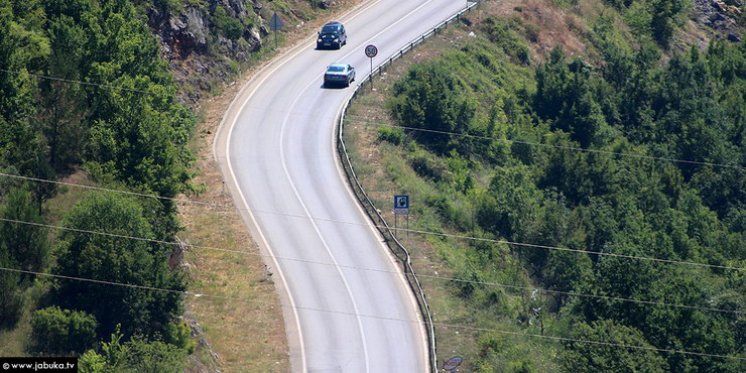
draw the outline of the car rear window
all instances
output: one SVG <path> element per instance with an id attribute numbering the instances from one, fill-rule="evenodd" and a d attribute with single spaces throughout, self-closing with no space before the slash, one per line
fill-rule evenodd
<path id="1" fill-rule="evenodd" d="M 346 69 L 344 67 L 340 66 L 329 66 L 327 70 L 329 72 L 342 72 Z"/>
<path id="2" fill-rule="evenodd" d="M 322 33 L 332 33 L 337 31 L 339 27 L 338 25 L 327 25 L 322 28 Z"/>

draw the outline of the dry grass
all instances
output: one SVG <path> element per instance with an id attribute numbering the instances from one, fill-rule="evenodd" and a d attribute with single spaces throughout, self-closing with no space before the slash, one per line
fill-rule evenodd
<path id="1" fill-rule="evenodd" d="M 214 355 L 202 343 L 195 352 L 190 371 L 220 370 L 225 372 L 254 371 L 268 372 L 286 371 L 290 369 L 287 343 L 281 306 L 273 283 L 266 278 L 264 266 L 258 247 L 250 237 L 224 186 L 222 176 L 212 154 L 212 144 L 222 117 L 244 82 L 251 78 L 261 65 L 274 55 L 267 54 L 244 72 L 238 81 L 223 86 L 215 96 L 201 100 L 197 106 L 200 119 L 192 144 L 192 149 L 197 158 L 194 169 L 197 175 L 192 182 L 204 192 L 189 198 L 221 207 L 186 204 L 179 207 L 179 219 L 185 225 L 181 238 L 193 244 L 245 251 L 246 255 L 209 250 L 192 249 L 184 257 L 189 266 L 192 290 L 221 297 L 217 298 L 204 297 L 188 299 L 186 303 L 187 312 L 201 327 Z M 294 31 L 280 48 L 280 52 L 299 41 L 330 18 L 360 2 L 360 0 L 336 1 L 336 10 L 331 13 L 316 13 L 318 18 L 304 23 Z"/>
<path id="2" fill-rule="evenodd" d="M 367 92 L 354 101 L 349 110 L 345 125 L 345 140 L 350 152 L 356 172 L 360 175 L 364 188 L 389 223 L 393 225 L 394 217 L 389 207 L 391 196 L 401 191 L 399 185 L 392 179 L 391 169 L 406 172 L 414 172 L 408 167 L 401 167 L 405 150 L 386 143 L 378 142 L 378 124 L 394 125 L 393 121 L 385 107 L 385 100 L 390 97 L 394 82 L 403 76 L 412 65 L 436 58 L 445 51 L 460 44 L 468 37 L 465 31 L 451 28 L 416 49 L 395 63 L 374 81 L 375 90 Z M 427 296 L 436 325 L 437 351 L 440 362 L 452 356 L 474 357 L 477 353 L 477 334 L 461 328 L 449 328 L 443 324 L 462 324 L 473 325 L 473 312 L 457 297 L 452 286 L 444 280 L 420 276 L 420 280 Z M 438 249 L 421 236 L 401 234 L 398 236 L 411 253 L 415 273 L 431 276 L 453 277 L 455 275 L 440 256 Z M 419 217 L 415 215 L 410 215 L 410 225 L 417 226 Z M 465 367 L 469 366 L 468 360 Z"/>
<path id="3" fill-rule="evenodd" d="M 389 206 L 392 195 L 402 192 L 402 184 L 409 183 L 409 193 L 413 199 L 426 192 L 412 186 L 429 187 L 417 182 L 419 178 L 406 161 L 407 149 L 377 140 L 379 124 L 390 125 L 396 124 L 385 107 L 385 101 L 390 97 L 394 82 L 400 79 L 415 64 L 434 59 L 450 49 L 457 49 L 470 37 L 468 32 L 479 27 L 479 21 L 490 15 L 505 18 L 517 18 L 525 28 L 536 30 L 535 40 L 529 44 L 533 61 L 543 61 L 552 49 L 559 45 L 570 54 L 584 54 L 588 52 L 583 36 L 587 31 L 587 24 L 577 16 L 577 10 L 563 10 L 551 4 L 549 0 L 508 0 L 497 2 L 487 2 L 477 11 L 467 16 L 475 26 L 452 27 L 427 42 L 396 62 L 375 83 L 375 90 L 368 90 L 351 104 L 345 123 L 345 139 L 356 171 L 359 175 L 363 186 L 389 223 L 393 224 L 394 216 Z M 489 327 L 502 327 L 495 315 L 489 316 L 471 309 L 457 293 L 457 287 L 445 278 L 459 277 L 451 263 L 464 263 L 463 250 L 458 250 L 459 243 L 448 242 L 412 234 L 399 236 L 412 254 L 414 270 L 419 274 L 436 323 L 437 352 L 440 363 L 452 356 L 461 356 L 466 359 L 462 368 L 468 371 L 480 353 L 478 340 L 480 336 L 474 329 L 450 327 L 446 324 Z M 418 229 L 428 224 L 428 216 L 410 215 L 410 225 Z"/>
<path id="4" fill-rule="evenodd" d="M 532 35 L 528 35 L 531 42 L 530 47 L 532 51 L 532 61 L 543 61 L 544 57 L 556 46 L 561 46 L 568 55 L 583 55 L 587 49 L 585 44 L 580 37 L 587 32 L 587 25 L 577 14 L 584 14 L 589 15 L 597 12 L 596 7 L 587 0 L 581 0 L 573 10 L 565 10 L 553 5 L 551 0 L 507 0 L 486 3 L 482 12 L 504 18 L 516 18 L 524 25 L 528 25 Z"/>

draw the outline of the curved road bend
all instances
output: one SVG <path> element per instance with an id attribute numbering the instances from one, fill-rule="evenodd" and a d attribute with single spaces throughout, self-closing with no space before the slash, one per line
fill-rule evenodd
<path id="1" fill-rule="evenodd" d="M 331 372 L 424 372 L 429 369 L 425 331 L 421 323 L 390 319 L 421 320 L 415 300 L 402 275 L 349 268 L 357 267 L 398 270 L 388 250 L 351 193 L 338 163 L 334 139 L 335 120 L 342 106 L 351 96 L 352 89 L 322 89 L 322 75 L 326 66 L 335 62 L 349 63 L 356 67 L 359 81 L 369 73 L 369 61 L 364 54 L 364 46 L 370 43 L 378 46 L 379 54 L 373 61 L 383 61 L 410 41 L 466 6 L 466 1 L 440 0 L 380 0 L 368 2 L 342 18 L 349 36 L 348 44 L 340 50 L 326 51 L 315 50 L 315 40 L 308 39 L 260 71 L 239 94 L 227 112 L 215 142 L 215 153 L 226 181 L 247 225 L 264 251 L 278 257 L 267 263 L 274 269 L 283 304 L 293 371 Z M 290 258 L 335 264 L 342 267 L 281 259 Z"/>

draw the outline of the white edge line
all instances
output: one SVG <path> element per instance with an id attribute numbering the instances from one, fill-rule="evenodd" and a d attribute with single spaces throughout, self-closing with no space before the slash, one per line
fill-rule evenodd
<path id="1" fill-rule="evenodd" d="M 307 370 L 307 364 L 303 339 L 298 314 L 293 297 L 288 288 L 286 279 L 266 238 L 259 227 L 258 223 L 239 187 L 232 165 L 230 155 L 230 141 L 235 124 L 241 112 L 250 99 L 268 78 L 277 70 L 305 50 L 301 48 L 314 38 L 312 33 L 311 36 L 300 42 L 286 52 L 266 62 L 242 88 L 233 99 L 222 119 L 213 142 L 213 152 L 215 161 L 220 165 L 217 149 L 218 144 L 222 136 L 227 119 L 236 103 L 250 86 L 256 83 L 255 87 L 240 106 L 230 125 L 228 133 L 225 138 L 226 154 L 226 160 L 232 181 L 253 224 L 265 247 L 270 254 L 280 276 L 287 296 L 290 301 L 298 332 L 303 372 Z M 339 157 L 335 155 L 335 166 L 340 177 L 344 182 L 348 194 L 356 201 L 355 205 L 366 221 L 369 229 L 378 239 L 380 246 L 395 267 L 401 281 L 406 285 L 403 275 L 397 261 L 393 257 L 388 246 L 383 244 L 383 239 L 379 231 L 375 230 L 371 224 L 370 219 L 361 208 L 360 203 L 350 189 L 349 182 L 340 169 Z M 351 19 L 383 0 L 376 0 L 367 4 L 363 3 L 338 17 L 338 19 Z M 423 7 L 432 0 L 429 0 L 367 40 L 373 39 Z M 426 332 L 422 323 L 418 323 L 421 337 L 427 346 Z M 413 296 L 409 296 L 414 310 L 419 314 L 419 320 L 423 317 L 415 301 Z M 334 154 L 338 153 L 334 147 L 336 134 L 337 120 L 335 120 L 335 128 L 332 132 L 332 148 Z M 350 99 L 346 99 L 338 110 L 336 118 L 339 118 L 342 108 L 348 106 Z M 282 61 L 271 70 L 272 63 Z M 425 355 L 424 360 L 429 365 L 429 359 Z M 426 349 L 422 352 L 427 356 Z M 262 79 L 256 80 L 263 75 Z M 354 304 L 354 297 L 351 298 Z"/>
<path id="2" fill-rule="evenodd" d="M 292 113 L 290 110 L 285 116 L 280 129 L 280 156 L 283 170 L 294 193 L 319 238 L 338 272 L 345 287 L 353 307 L 354 312 L 360 334 L 365 365 L 365 372 L 370 372 L 366 338 L 359 309 L 346 277 L 319 228 L 303 200 L 288 170 L 283 144 L 284 140 L 284 131 Z M 289 107 L 292 108 L 309 88 L 317 83 L 317 79 L 315 78 L 300 91 Z"/>
<path id="3" fill-rule="evenodd" d="M 260 228 L 257 221 L 239 187 L 232 165 L 230 155 L 230 141 L 233 130 L 240 114 L 250 99 L 268 78 L 277 70 L 303 51 L 307 43 L 314 38 L 313 32 L 309 37 L 301 41 L 289 50 L 266 62 L 244 85 L 231 102 L 226 111 L 216 133 L 213 143 L 213 150 L 214 158 L 222 174 L 222 169 L 218 155 L 217 148 L 225 129 L 226 121 L 233 111 L 232 109 L 250 86 L 256 83 L 254 89 L 246 98 L 238 109 L 229 126 L 228 133 L 225 138 L 225 152 L 230 178 L 239 195 L 256 233 L 260 236 L 262 245 L 269 254 L 280 277 L 285 294 L 290 304 L 297 331 L 302 371 L 307 371 L 307 362 L 304 343 L 300 321 L 295 302 L 285 277 L 272 249 Z M 376 0 L 368 3 L 364 2 L 340 16 L 339 19 L 352 19 L 382 0 Z M 271 69 L 272 64 L 279 61 L 277 65 Z M 290 330 L 286 330 L 286 334 L 289 339 Z"/>
<path id="4" fill-rule="evenodd" d="M 418 324 L 420 333 L 422 358 L 426 365 L 430 366 L 427 332 L 424 326 L 424 316 L 420 311 L 414 292 L 407 283 L 397 261 L 393 258 L 393 254 L 378 230 L 373 228 L 370 218 L 364 211 L 360 205 L 361 201 L 352 193 L 348 178 L 340 171 L 340 159 L 338 151 L 335 147 L 337 130 L 342 109 L 348 106 L 352 96 L 348 95 L 342 102 L 335 116 L 331 144 L 335 167 L 339 176 L 347 191 L 368 227 L 377 239 L 379 246 L 391 262 L 397 273 L 405 294 L 409 294 L 409 300 L 413 310 L 418 315 L 417 319 L 423 321 Z M 298 199 L 336 266 L 337 262 L 319 231 L 316 224 L 299 195 L 293 181 L 288 172 L 283 159 L 283 168 Z M 362 44 L 369 42 L 417 12 L 433 0 L 428 0 L 366 40 Z M 354 308 L 357 313 L 357 306 L 354 297 L 351 293 L 345 277 L 340 271 L 341 276 L 349 294 Z M 314 84 L 322 73 L 307 85 L 300 92 L 290 107 L 294 105 L 306 90 Z M 363 349 L 366 356 L 366 371 L 369 371 L 367 357 L 367 350 L 363 339 Z M 281 128 L 281 139 L 285 124 L 291 113 L 289 111 Z M 358 316 L 358 324 L 360 328 L 361 338 L 365 335 Z M 340 60 L 349 56 L 355 52 L 351 51 L 346 54 Z M 281 146 L 281 154 L 284 160 L 284 154 Z"/>
<path id="5" fill-rule="evenodd" d="M 374 226 L 370 216 L 361 208 L 361 202 L 353 192 L 349 180 L 341 167 L 341 155 L 336 148 L 337 141 L 341 141 L 337 137 L 337 126 L 342 126 L 341 117 L 343 111 L 349 106 L 352 96 L 339 107 L 336 117 L 335 130 L 332 135 L 332 147 L 335 154 L 335 165 L 339 175 L 344 181 L 345 189 L 353 200 L 356 201 L 355 205 L 365 221 L 367 226 L 376 238 L 385 255 L 391 262 L 396 272 L 406 294 L 409 294 L 409 298 L 412 309 L 418 314 L 417 320 L 424 321 L 424 316 L 421 312 L 416 298 L 403 273 L 401 270 L 399 261 L 395 259 L 390 248 L 381 234 Z M 427 366 L 431 365 L 428 346 L 429 342 L 427 337 L 428 333 L 422 321 L 417 323 L 420 330 L 419 334 L 421 341 L 421 352 L 423 356 L 423 360 Z"/>

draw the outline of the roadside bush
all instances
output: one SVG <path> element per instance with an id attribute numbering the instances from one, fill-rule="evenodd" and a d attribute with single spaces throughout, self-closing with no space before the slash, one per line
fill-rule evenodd
<path id="1" fill-rule="evenodd" d="M 34 313 L 31 320 L 33 344 L 32 348 L 33 352 L 59 355 L 78 354 L 93 346 L 96 340 L 96 331 L 97 323 L 94 317 L 84 312 L 61 309 L 55 306 L 39 310 Z"/>
<path id="2" fill-rule="evenodd" d="M 47 261 L 49 254 L 49 247 L 46 232 L 38 227 L 25 224 L 21 224 L 10 221 L 2 221 L 0 225 L 0 246 L 5 250 L 12 261 L 19 265 L 14 268 L 30 271 L 40 271 Z M 31 192 L 24 187 L 11 189 L 5 197 L 4 205 L 0 205 L 0 214 L 4 219 L 34 223 L 43 223 L 38 202 L 34 198 Z M 29 280 L 30 274 L 21 275 L 22 280 Z"/>
<path id="3" fill-rule="evenodd" d="M 428 63 L 421 65 L 417 65 L 409 71 L 406 77 L 394 85 L 393 96 L 388 103 L 391 111 L 400 125 L 410 127 L 425 129 L 430 131 L 416 131 L 411 134 L 413 138 L 434 152 L 441 154 L 446 154 L 454 147 L 451 132 L 466 133 L 472 124 L 476 114 L 477 104 L 467 89 L 445 64 Z"/>
<path id="4" fill-rule="evenodd" d="M 400 145 L 404 141 L 405 137 L 403 130 L 399 128 L 385 127 L 379 127 L 378 132 L 378 141 L 385 141 L 395 145 Z"/>
<path id="5" fill-rule="evenodd" d="M 184 371 L 186 357 L 186 351 L 176 346 L 158 341 L 151 342 L 140 339 L 135 339 L 122 343 L 122 334 L 115 330 L 110 340 L 101 345 L 100 351 L 88 350 L 79 359 L 79 372 L 84 373 L 129 373 L 142 372 L 175 373 Z"/>
<path id="6" fill-rule="evenodd" d="M 23 298 L 19 288 L 20 277 L 18 273 L 7 271 L 0 271 L 0 329 L 14 326 L 18 320 L 23 306 Z M 14 266 L 12 262 L 8 257 L 7 253 L 4 248 L 0 247 L 0 266 L 7 268 L 13 268 Z"/>
<path id="7" fill-rule="evenodd" d="M 148 242 L 68 231 L 63 233 L 60 238 L 58 262 L 54 272 L 64 276 L 73 276 L 145 286 L 171 289 L 177 291 L 183 290 L 185 286 L 180 273 L 170 271 L 167 262 L 169 252 L 164 247 Z M 57 304 L 70 308 L 77 308 L 93 314 L 100 325 L 99 334 L 105 336 L 113 332 L 117 324 L 121 324 L 123 334 L 128 338 L 134 335 L 151 336 L 164 334 L 168 324 L 181 312 L 181 295 L 176 292 L 156 292 L 133 288 L 105 287 L 89 283 L 67 281 L 58 283 L 54 293 Z M 155 238 L 152 226 L 144 216 L 143 207 L 135 200 L 116 195 L 95 193 L 87 196 L 74 207 L 64 218 L 64 225 L 78 230 L 101 231 L 122 235 L 129 235 L 151 239 Z"/>
<path id="8" fill-rule="evenodd" d="M 231 17 L 227 12 L 223 6 L 217 6 L 212 16 L 212 21 L 215 26 L 223 35 L 232 40 L 238 40 L 243 34 L 244 27 L 240 20 Z"/>

